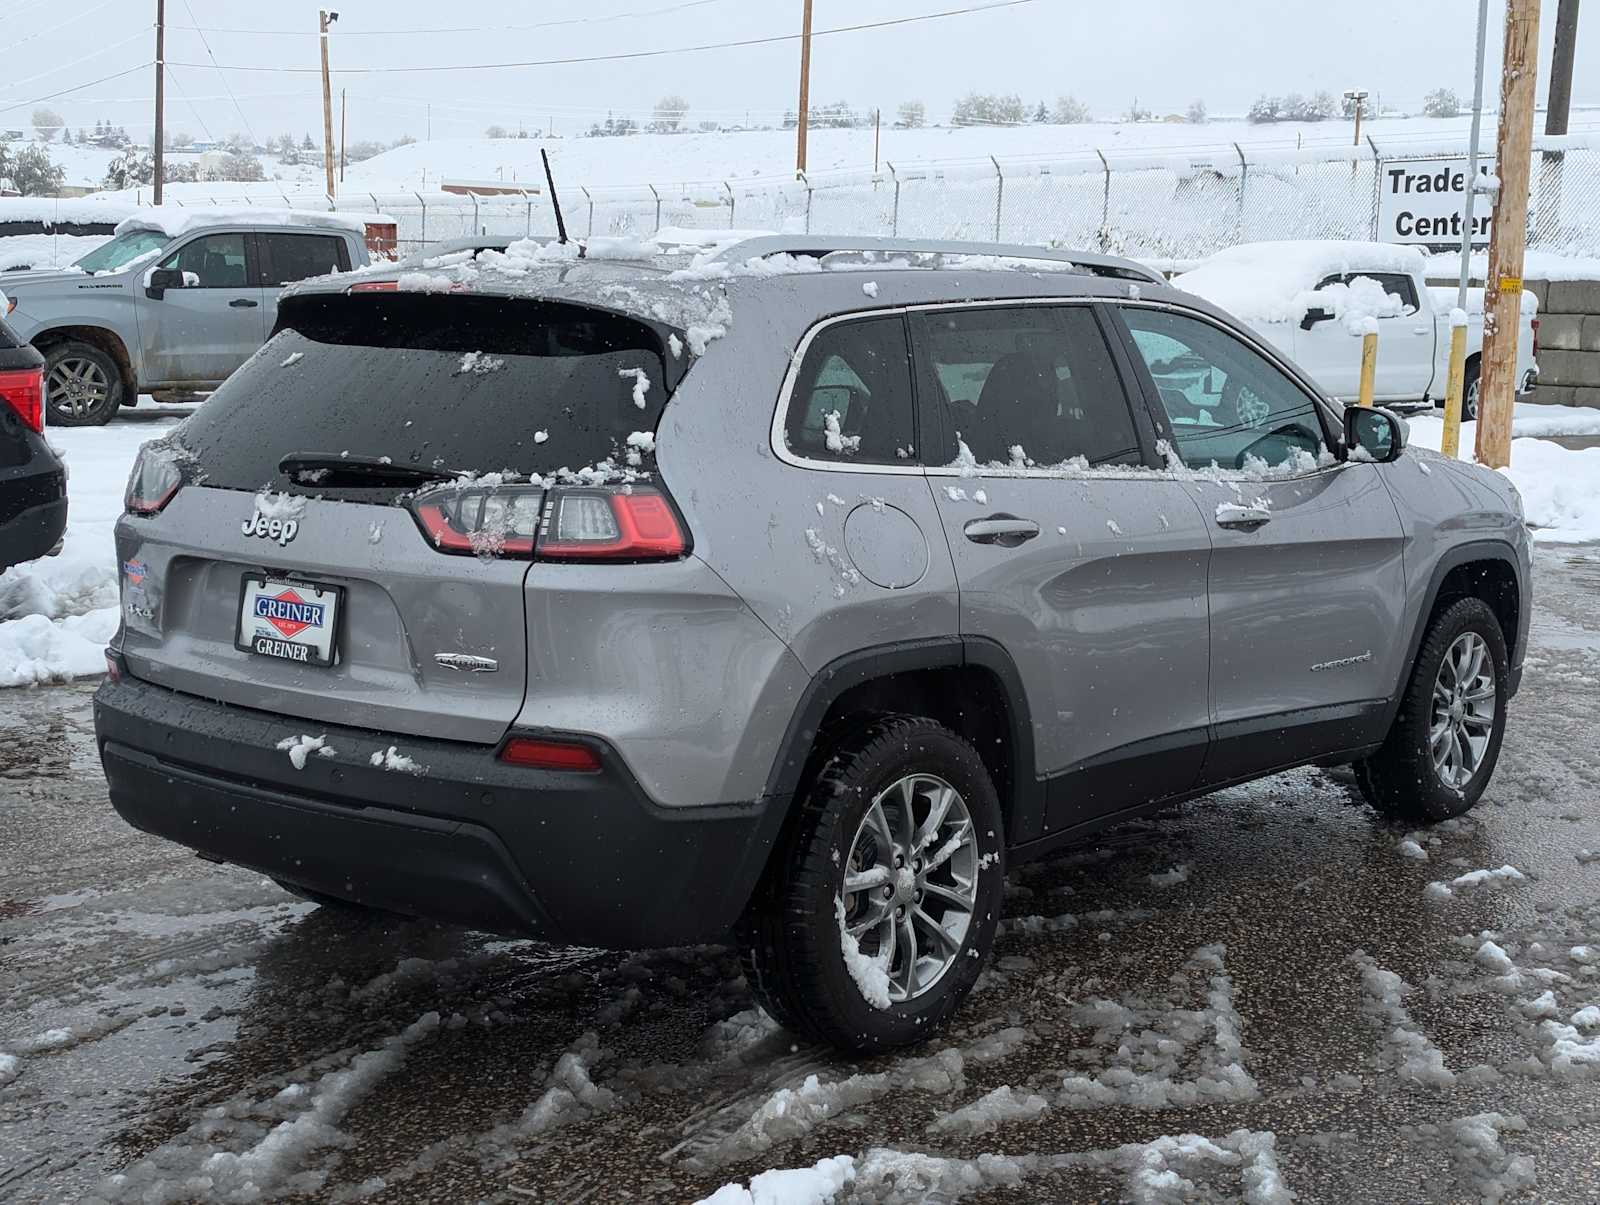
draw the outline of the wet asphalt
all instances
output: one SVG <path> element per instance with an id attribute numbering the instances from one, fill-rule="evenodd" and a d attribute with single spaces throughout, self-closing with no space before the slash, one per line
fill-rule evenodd
<path id="1" fill-rule="evenodd" d="M 1108 832 L 1097 845 L 1014 874 L 997 961 L 946 1035 L 907 1056 L 859 1062 L 796 1041 L 755 1015 L 732 953 L 713 947 L 629 955 L 549 947 L 306 904 L 249 872 L 211 865 L 123 826 L 107 803 L 92 739 L 91 684 L 0 693 L 0 1051 L 14 1055 L 11 1083 L 0 1056 L 0 1201 L 248 1199 L 346 1201 L 691 1201 L 762 1170 L 856 1157 L 855 1200 L 1267 1200 L 1271 1169 L 1301 1202 L 1600 1200 L 1600 1065 L 1600 1028 L 1568 1023 L 1600 994 L 1600 862 L 1579 857 L 1600 843 L 1600 547 L 1542 547 L 1536 553 L 1537 599 L 1527 670 L 1491 790 L 1464 823 L 1416 835 L 1427 860 L 1401 853 L 1406 832 L 1365 809 L 1339 771 L 1298 770 Z M 986 1132 L 936 1120 L 1006 1084 L 1049 1107 Z M 1427 884 L 1509 864 L 1522 874 L 1430 899 Z M 1187 1133 L 1213 1140 L 1184 1154 L 1156 1140 Z"/>

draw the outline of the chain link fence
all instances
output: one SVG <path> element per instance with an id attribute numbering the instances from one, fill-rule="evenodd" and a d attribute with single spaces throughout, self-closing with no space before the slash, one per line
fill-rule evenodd
<path id="1" fill-rule="evenodd" d="M 1241 242 L 1302 238 L 1377 239 L 1379 188 L 1389 165 L 1464 158 L 1465 140 L 1368 140 L 1358 147 L 1265 151 L 1235 144 L 1191 148 L 1163 156 L 1089 151 L 1063 158 L 1019 157 L 945 162 L 885 163 L 880 170 L 610 187 L 563 186 L 562 199 L 568 232 L 583 236 L 641 236 L 667 228 L 776 230 L 781 232 L 984 240 L 1084 248 L 1152 260 L 1189 261 Z M 350 191 L 333 203 L 338 210 L 381 212 L 396 218 L 402 255 L 431 243 L 473 236 L 554 236 L 557 227 L 549 198 L 539 191 L 490 197 L 441 192 L 363 193 Z M 1569 256 L 1600 256 L 1600 134 L 1535 137 L 1528 249 Z M 256 186 L 242 196 L 188 197 L 188 203 L 328 208 L 328 198 L 306 193 L 282 193 Z"/>

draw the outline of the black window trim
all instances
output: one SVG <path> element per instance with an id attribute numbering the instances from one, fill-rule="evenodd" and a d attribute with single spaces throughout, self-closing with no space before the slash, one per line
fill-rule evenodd
<path id="1" fill-rule="evenodd" d="M 1143 468 L 1160 469 L 1167 467 L 1155 450 L 1157 432 L 1136 390 L 1136 378 L 1120 337 L 1108 324 L 1098 306 L 1103 298 L 1092 296 L 1044 298 L 997 298 L 978 301 L 924 303 L 907 307 L 908 317 L 954 310 L 993 310 L 1044 307 L 1058 310 L 1067 306 L 1088 306 L 1113 366 L 1133 427 Z M 1068 471 L 1054 467 L 985 469 L 980 466 L 974 475 L 1012 479 L 1062 479 Z M 924 351 L 917 337 L 916 323 L 911 323 L 908 333 L 915 372 L 914 383 L 919 395 L 917 409 L 919 419 L 924 418 L 933 408 L 924 406 L 921 396 L 924 386 Z M 973 476 L 972 468 L 943 464 L 923 466 L 925 475 L 936 477 Z M 1086 472 L 1092 474 L 1098 470 L 1127 469 L 1125 465 L 1090 466 Z M 1084 471 L 1075 471 L 1070 475 L 1081 476 Z"/>
<path id="2" fill-rule="evenodd" d="M 271 241 L 275 236 L 308 237 L 330 239 L 335 242 L 337 250 L 336 259 L 338 272 L 349 272 L 351 268 L 348 240 L 337 232 L 305 228 L 287 228 L 282 230 L 261 230 L 252 232 L 251 239 L 256 248 L 256 279 L 261 287 L 281 289 L 298 282 L 271 283 L 271 277 L 277 274 Z"/>
<path id="3" fill-rule="evenodd" d="M 1342 416 L 1311 382 L 1268 343 L 1228 324 L 1203 311 L 1165 301 L 1100 298 L 1107 319 L 1117 331 L 1140 387 L 1147 411 L 1159 438 L 1175 449 L 1176 439 L 1154 380 L 1121 313 L 1124 308 L 1162 310 L 1209 324 L 1262 356 L 1312 401 L 1322 426 L 1325 446 L 1337 457 L 1335 463 L 1298 476 L 1303 478 L 1344 466 L 1346 455 L 1342 435 Z"/>

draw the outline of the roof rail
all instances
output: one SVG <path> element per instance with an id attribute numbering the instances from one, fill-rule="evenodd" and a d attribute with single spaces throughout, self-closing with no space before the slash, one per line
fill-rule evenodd
<path id="1" fill-rule="evenodd" d="M 724 247 L 713 259 L 721 261 L 743 261 L 780 255 L 820 258 L 840 252 L 863 252 L 1001 257 L 1070 264 L 1094 275 L 1165 284 L 1162 274 L 1128 259 L 1094 253 L 1021 244 L 880 237 L 776 235 L 751 238 Z"/>

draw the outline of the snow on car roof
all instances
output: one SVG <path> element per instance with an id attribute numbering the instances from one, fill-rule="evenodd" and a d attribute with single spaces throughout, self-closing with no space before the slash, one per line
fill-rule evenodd
<path id="1" fill-rule="evenodd" d="M 1173 286 L 1206 299 L 1247 322 L 1292 322 L 1304 317 L 1308 294 L 1329 276 L 1352 272 L 1394 272 L 1415 275 L 1423 273 L 1427 260 L 1419 248 L 1394 244 L 1321 240 L 1248 243 L 1215 254 L 1195 268 L 1172 279 Z"/>
<path id="2" fill-rule="evenodd" d="M 144 209 L 120 222 L 116 228 L 117 235 L 132 230 L 152 230 L 174 238 L 197 228 L 224 225 L 273 226 L 295 226 L 325 229 L 333 228 L 364 234 L 369 223 L 395 224 L 395 219 L 382 214 L 242 207 L 237 209 L 193 207 L 160 207 Z"/>

